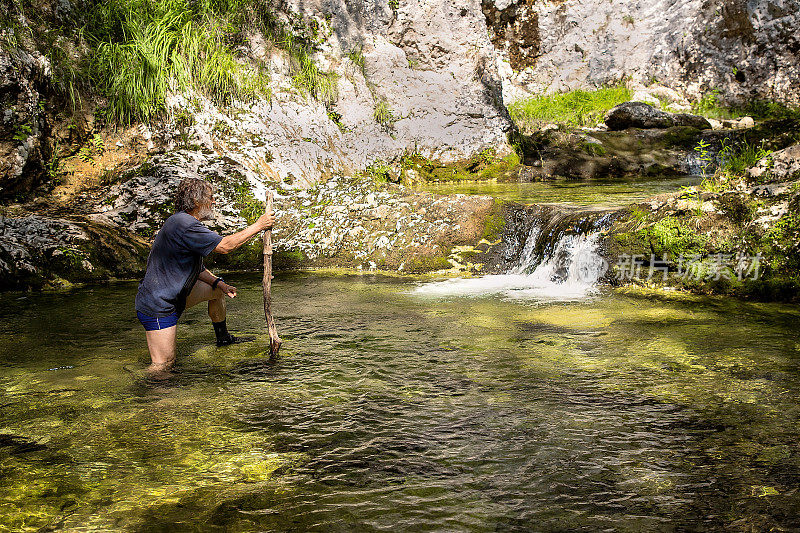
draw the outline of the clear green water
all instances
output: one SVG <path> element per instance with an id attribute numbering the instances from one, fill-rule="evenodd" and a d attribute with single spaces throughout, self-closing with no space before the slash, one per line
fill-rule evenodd
<path id="1" fill-rule="evenodd" d="M 645 200 L 657 194 L 677 191 L 684 187 L 696 185 L 702 181 L 702 177 L 688 177 L 651 179 L 641 178 L 626 180 L 599 180 L 587 181 L 565 180 L 523 183 L 491 182 L 447 182 L 426 184 L 422 189 L 428 192 L 445 195 L 453 194 L 488 195 L 499 199 L 529 204 L 542 204 L 553 203 L 584 207 L 593 206 L 604 208 L 614 208 Z"/>
<path id="2" fill-rule="evenodd" d="M 156 383 L 142 377 L 147 358 L 143 332 L 131 312 L 135 283 L 79 290 L 66 294 L 0 294 L 0 407 L 0 530 L 139 531 L 649 531 L 797 529 L 800 525 L 800 451 L 800 347 L 797 336 L 800 313 L 795 307 L 698 298 L 673 298 L 608 293 L 579 302 L 513 301 L 494 296 L 466 298 L 419 296 L 411 279 L 301 274 L 275 279 L 275 311 L 286 348 L 278 361 L 267 361 L 259 279 L 251 276 L 234 278 L 241 295 L 228 306 L 231 330 L 259 335 L 258 342 L 218 349 L 209 346 L 213 334 L 202 309 L 190 309 L 179 326 L 179 364 L 172 379 Z"/>

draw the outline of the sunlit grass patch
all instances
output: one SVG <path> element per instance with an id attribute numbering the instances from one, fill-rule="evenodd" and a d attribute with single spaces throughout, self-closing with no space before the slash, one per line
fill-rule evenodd
<path id="1" fill-rule="evenodd" d="M 336 98 L 336 76 L 321 71 L 311 58 L 315 45 L 307 39 L 298 38 L 271 14 L 269 8 L 252 0 L 208 0 L 200 2 L 185 0 L 113 0 L 95 5 L 87 15 L 88 21 L 83 32 L 93 50 L 88 68 L 92 87 L 109 99 L 107 113 L 112 120 L 122 123 L 149 122 L 165 112 L 165 99 L 169 93 L 192 89 L 209 97 L 217 103 L 227 104 L 233 99 L 269 98 L 271 94 L 269 72 L 263 61 L 245 57 L 240 50 L 250 32 L 262 33 L 276 47 L 288 53 L 294 84 L 319 100 L 328 104 Z"/>
<path id="2" fill-rule="evenodd" d="M 509 107 L 509 111 L 513 120 L 523 129 L 535 128 L 546 123 L 553 123 L 571 126 L 583 126 L 594 125 L 601 122 L 606 112 L 618 104 L 629 101 L 632 96 L 631 91 L 623 86 L 616 86 L 587 91 L 581 90 L 545 95 L 538 95 L 512 103 Z"/>

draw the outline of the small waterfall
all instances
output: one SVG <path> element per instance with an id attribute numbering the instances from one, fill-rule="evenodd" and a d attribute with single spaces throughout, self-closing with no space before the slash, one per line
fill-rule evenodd
<path id="1" fill-rule="evenodd" d="M 492 294 L 501 294 L 510 298 L 540 300 L 569 300 L 580 299 L 597 292 L 600 280 L 609 266 L 599 251 L 600 231 L 609 221 L 609 216 L 592 216 L 576 219 L 574 215 L 551 218 L 546 224 L 536 219 L 531 225 L 520 249 L 503 274 L 489 275 L 478 278 L 454 279 L 421 285 L 414 292 L 418 294 L 437 296 L 478 296 Z"/>

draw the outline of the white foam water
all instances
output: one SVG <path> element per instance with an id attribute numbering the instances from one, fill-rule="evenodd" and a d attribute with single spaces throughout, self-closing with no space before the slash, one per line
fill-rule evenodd
<path id="1" fill-rule="evenodd" d="M 489 275 L 478 278 L 454 279 L 420 285 L 414 290 L 414 294 L 433 297 L 454 296 L 480 296 L 497 294 L 516 299 L 549 300 L 571 300 L 582 299 L 598 292 L 598 282 L 609 266 L 598 252 L 599 242 L 599 232 L 585 235 L 565 235 L 560 237 L 552 252 L 540 261 L 536 256 L 536 244 L 541 232 L 540 228 L 535 228 L 527 239 L 518 263 L 507 274 Z"/>

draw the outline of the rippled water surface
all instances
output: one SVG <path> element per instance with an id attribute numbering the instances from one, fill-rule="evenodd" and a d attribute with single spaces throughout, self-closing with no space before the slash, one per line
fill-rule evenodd
<path id="1" fill-rule="evenodd" d="M 80 290 L 64 294 L 0 294 L 0 384 L 0 530 L 143 531 L 666 531 L 707 530 L 759 531 L 799 528 L 800 438 L 798 312 L 795 307 L 706 299 L 605 293 L 578 301 L 527 300 L 496 295 L 457 297 L 417 290 L 421 282 L 410 279 L 302 274 L 275 279 L 275 312 L 285 345 L 278 361 L 267 360 L 259 278 L 235 277 L 241 295 L 228 305 L 231 330 L 258 336 L 255 342 L 219 349 L 211 346 L 213 334 L 203 309 L 190 309 L 179 326 L 179 365 L 172 379 L 155 383 L 142 374 L 148 358 L 142 331 L 131 312 L 135 283 Z"/>
<path id="2" fill-rule="evenodd" d="M 438 194 L 471 194 L 488 195 L 504 200 L 529 204 L 534 203 L 541 204 L 554 203 L 585 207 L 616 208 L 647 199 L 658 194 L 677 191 L 681 188 L 699 184 L 702 178 L 695 176 L 687 177 L 663 178 L 656 179 L 639 177 L 634 179 L 594 180 L 589 181 L 577 180 L 562 180 L 526 183 L 485 182 L 448 182 L 425 184 L 424 190 Z"/>

